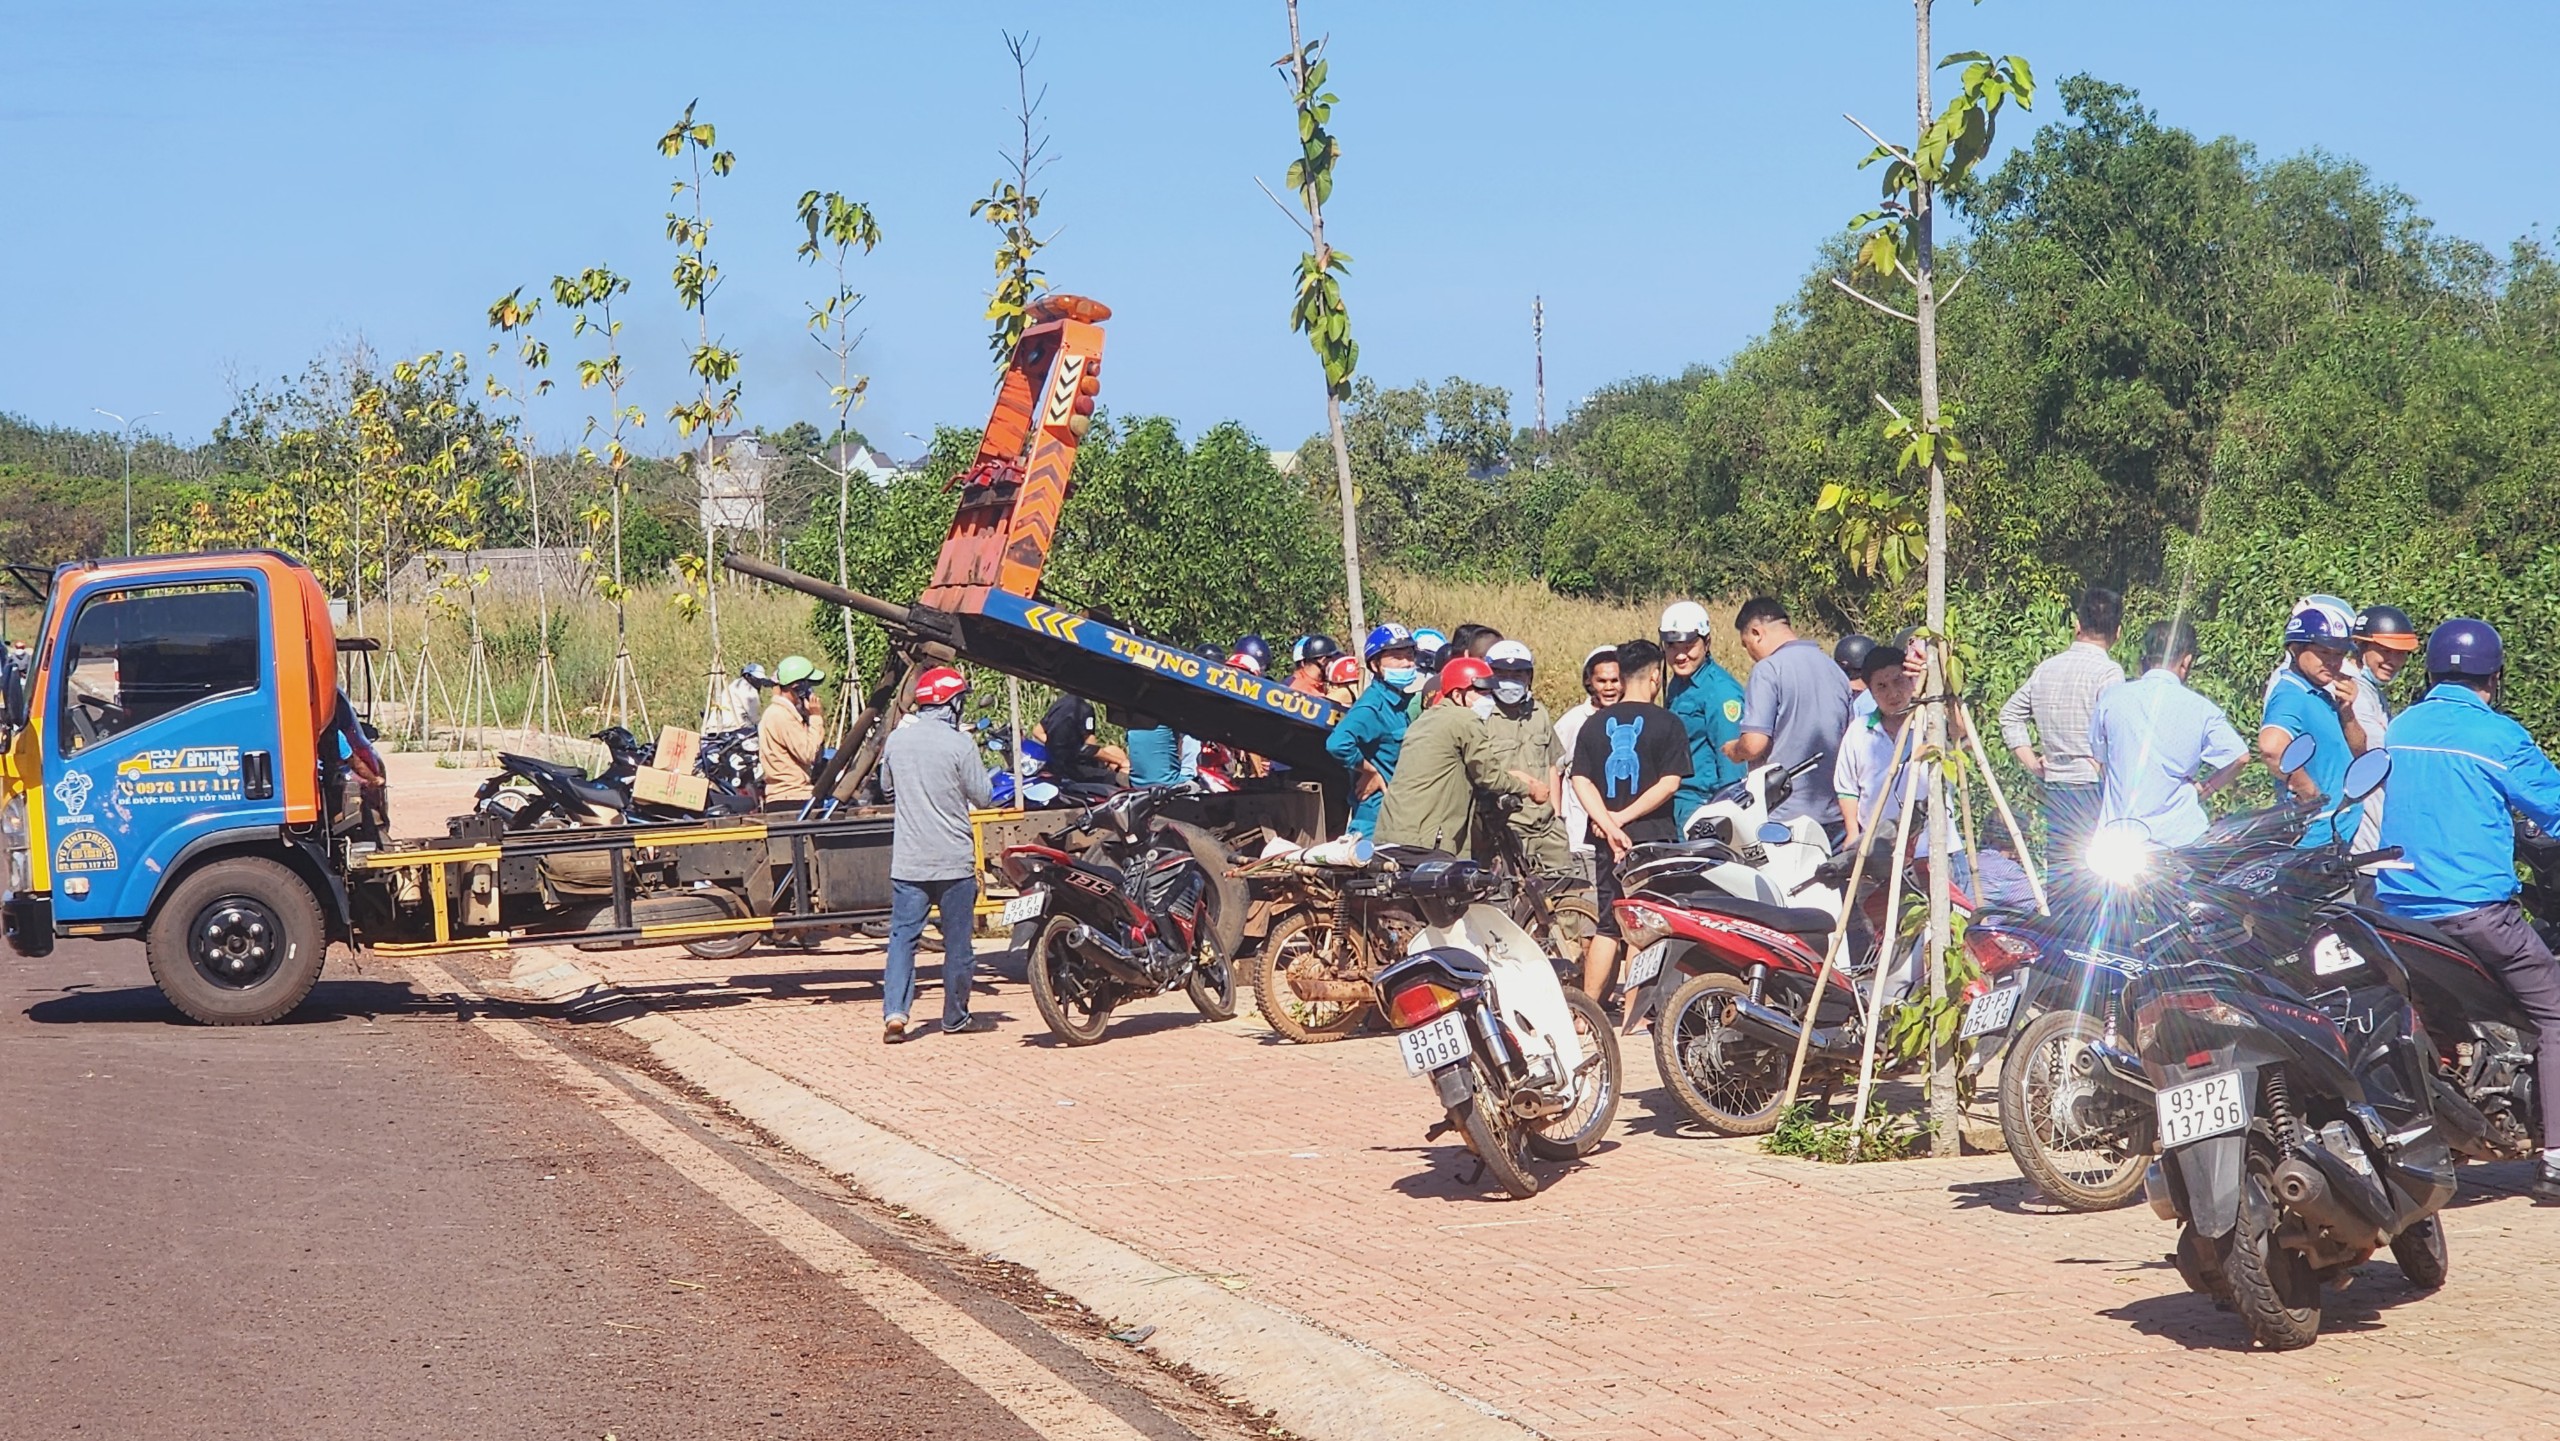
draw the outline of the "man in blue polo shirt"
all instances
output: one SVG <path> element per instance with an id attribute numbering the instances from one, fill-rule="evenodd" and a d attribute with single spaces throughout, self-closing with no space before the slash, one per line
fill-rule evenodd
<path id="1" fill-rule="evenodd" d="M 1673 801 L 1673 823 L 1683 831 L 1710 794 L 1742 776 L 1743 766 L 1725 756 L 1722 747 L 1739 736 L 1745 697 L 1743 686 L 1710 655 L 1710 620 L 1703 606 L 1685 599 L 1668 606 L 1660 617 L 1658 631 L 1669 675 L 1663 706 L 1682 722 L 1692 760 L 1692 773 L 1683 779 Z"/>
<path id="2" fill-rule="evenodd" d="M 2286 781 L 2295 797 L 2320 806 L 2298 843 L 2305 847 L 2331 844 L 2341 823 L 2351 836 L 2360 813 L 2336 816 L 2350 759 L 2380 739 L 2365 737 L 2355 716 L 2356 690 L 2351 670 L 2354 618 L 2344 607 L 2316 597 L 2294 610 L 2284 634 L 2288 662 L 2271 681 L 2257 738 L 2258 752 L 2270 770 L 2282 776 L 2279 758 L 2297 735 L 2311 738 L 2317 747 L 2310 762 Z"/>
<path id="3" fill-rule="evenodd" d="M 2536 1024 L 2544 1152 L 2535 1194 L 2544 1201 L 2560 1201 L 2560 966 L 2519 904 L 2511 813 L 2519 813 L 2548 831 L 2560 829 L 2560 773 L 2519 723 L 2493 709 L 2504 670 L 2503 642 L 2495 628 L 2480 620 L 2452 619 L 2435 628 L 2426 647 L 2427 694 L 2389 724 L 2390 784 L 2404 802 L 2384 809 L 2381 844 L 2399 848 L 2408 868 L 2381 870 L 2375 885 L 2383 908 L 2394 914 L 2424 920 L 2465 945 L 2498 974 Z"/>
<path id="4" fill-rule="evenodd" d="M 1421 683 L 1413 631 L 1389 620 L 1371 629 L 1362 647 L 1373 678 L 1332 729 L 1325 742 L 1327 751 L 1352 774 L 1352 806 L 1347 831 L 1359 835 L 1372 835 L 1388 783 L 1393 781 L 1406 729 L 1417 709 L 1416 699 Z"/>

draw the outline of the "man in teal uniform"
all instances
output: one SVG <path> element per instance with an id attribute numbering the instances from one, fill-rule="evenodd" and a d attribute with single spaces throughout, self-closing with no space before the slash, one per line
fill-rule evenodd
<path id="1" fill-rule="evenodd" d="M 1683 779 L 1673 801 L 1674 822 L 1684 834 L 1689 821 L 1713 792 L 1741 777 L 1745 768 L 1725 756 L 1723 745 L 1739 736 L 1745 693 L 1740 683 L 1710 656 L 1709 616 L 1698 602 L 1679 601 L 1666 608 L 1660 619 L 1659 632 L 1670 677 L 1664 706 L 1683 723 L 1692 757 L 1692 773 Z"/>
<path id="2" fill-rule="evenodd" d="M 1420 679 L 1413 634 L 1400 623 L 1386 621 L 1370 630 L 1362 648 L 1373 678 L 1329 733 L 1325 742 L 1328 752 L 1350 772 L 1352 805 L 1348 832 L 1362 835 L 1372 835 L 1387 785 L 1393 778 L 1406 730 L 1414 712 Z"/>
<path id="3" fill-rule="evenodd" d="M 2285 631 L 2287 660 L 2270 685 L 2258 739 L 2259 750 L 2272 772 L 2278 770 L 2279 758 L 2296 737 L 2308 736 L 2317 743 L 2312 759 L 2301 770 L 2280 779 L 2298 800 L 2319 806 L 2298 843 L 2306 847 L 2330 844 L 2340 821 L 2351 836 L 2362 812 L 2339 813 L 2346 770 L 2352 757 L 2379 740 L 2365 735 L 2354 711 L 2356 688 L 2348 669 L 2354 618 L 2340 605 L 2317 599 L 2294 611 Z"/>

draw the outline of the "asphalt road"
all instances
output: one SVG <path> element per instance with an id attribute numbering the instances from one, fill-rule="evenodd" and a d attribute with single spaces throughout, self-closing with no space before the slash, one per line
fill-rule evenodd
<path id="1" fill-rule="evenodd" d="M 294 1021 L 256 1030 L 185 1026 L 149 986 L 138 946 L 67 945 L 42 963 L 0 956 L 0 1437 L 494 1438 L 959 1437 L 1238 1435 L 1215 1405 L 1100 1338 L 1101 1326 L 1031 1321 L 1044 1298 L 898 1228 L 892 1218 L 617 1067 L 605 1036 L 572 1038 L 560 1023 L 528 1022 L 515 1051 L 394 979 L 368 978 L 340 961 Z M 977 1322 L 1009 1360 L 1074 1389 L 1065 1412 L 996 1399 L 668 1162 L 667 1142 L 645 1149 L 520 1052 L 550 1045 L 681 1130 L 682 1138 L 852 1243 Z"/>

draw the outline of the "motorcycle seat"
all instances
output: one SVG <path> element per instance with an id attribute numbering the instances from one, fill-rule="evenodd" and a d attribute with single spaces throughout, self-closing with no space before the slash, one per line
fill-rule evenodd
<path id="1" fill-rule="evenodd" d="M 1837 919 L 1827 911 L 1811 907 L 1781 907 L 1735 897 L 1718 890 L 1692 890 L 1666 899 L 1684 909 L 1729 917 L 1784 933 L 1815 939 L 1826 937 L 1836 928 Z"/>

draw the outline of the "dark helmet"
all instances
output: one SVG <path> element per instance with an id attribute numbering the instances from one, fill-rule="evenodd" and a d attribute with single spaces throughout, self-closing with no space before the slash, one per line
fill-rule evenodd
<path id="1" fill-rule="evenodd" d="M 1313 634 L 1301 637 L 1293 648 L 1293 663 L 1323 663 L 1329 661 L 1341 653 L 1339 645 L 1329 634 Z"/>
<path id="2" fill-rule="evenodd" d="M 1879 644 L 1871 637 L 1855 633 L 1843 637 L 1836 644 L 1833 653 L 1834 660 L 1844 672 L 1852 676 L 1858 676 L 1864 673 L 1867 659 Z"/>
<path id="3" fill-rule="evenodd" d="M 2413 621 L 2404 611 L 2390 605 L 2372 605 L 2357 614 L 2352 634 L 2356 642 L 2406 652 L 2418 648 L 2419 638 Z"/>
<path id="4" fill-rule="evenodd" d="M 1233 652 L 1249 656 L 1255 661 L 1257 666 L 1267 669 L 1271 655 L 1270 646 L 1260 634 L 1249 634 L 1240 638 L 1233 648 Z"/>
<path id="5" fill-rule="evenodd" d="M 2431 632 L 2426 647 L 2426 670 L 2431 677 L 2449 676 L 2470 679 L 2488 679 L 2504 669 L 2504 650 L 2501 636 L 2492 624 L 2478 619 L 2458 618 L 2444 621 Z"/>

